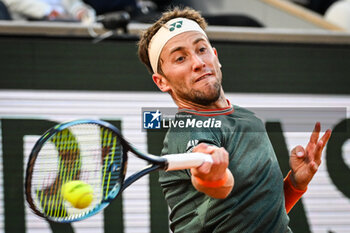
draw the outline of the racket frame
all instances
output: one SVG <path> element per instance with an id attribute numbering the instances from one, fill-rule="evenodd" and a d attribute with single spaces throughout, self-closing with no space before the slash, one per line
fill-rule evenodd
<path id="1" fill-rule="evenodd" d="M 166 170 L 168 165 L 167 159 L 153 155 L 144 153 L 138 150 L 127 141 L 116 127 L 107 122 L 99 120 L 84 119 L 82 120 L 76 120 L 59 124 L 46 131 L 36 142 L 30 154 L 26 168 L 25 185 L 25 194 L 27 202 L 32 211 L 38 216 L 57 222 L 68 223 L 85 219 L 99 212 L 109 205 L 110 202 L 112 201 L 129 186 L 137 180 L 153 171 L 160 170 Z M 108 198 L 102 201 L 86 214 L 76 218 L 69 218 L 64 220 L 60 218 L 51 217 L 44 214 L 35 206 L 31 193 L 32 177 L 34 165 L 38 155 L 44 144 L 52 138 L 57 133 L 72 126 L 80 124 L 93 124 L 110 129 L 118 136 L 123 149 L 122 158 L 122 171 L 120 179 L 120 184 L 118 189 L 114 189 L 108 194 Z M 128 151 L 129 151 L 139 158 L 149 162 L 149 165 L 137 172 L 131 175 L 125 180 L 125 177 L 127 169 Z"/>

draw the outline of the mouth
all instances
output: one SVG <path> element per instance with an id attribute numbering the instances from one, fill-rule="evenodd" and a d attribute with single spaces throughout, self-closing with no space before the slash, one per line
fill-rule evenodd
<path id="1" fill-rule="evenodd" d="M 195 79 L 195 83 L 196 83 L 205 79 L 209 78 L 212 74 L 213 73 L 206 73 L 202 75 Z"/>

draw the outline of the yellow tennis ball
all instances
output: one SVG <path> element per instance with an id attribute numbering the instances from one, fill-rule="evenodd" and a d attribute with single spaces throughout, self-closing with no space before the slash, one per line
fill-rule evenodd
<path id="1" fill-rule="evenodd" d="M 92 187 L 88 184 L 82 181 L 78 180 L 74 180 L 68 182 L 63 185 L 61 189 L 61 193 L 64 199 L 70 202 L 73 207 L 81 209 L 88 207 L 91 203 L 93 199 L 93 191 Z"/>

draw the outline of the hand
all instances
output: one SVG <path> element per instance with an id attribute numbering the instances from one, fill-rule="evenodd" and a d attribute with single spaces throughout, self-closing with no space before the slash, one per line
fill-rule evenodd
<path id="1" fill-rule="evenodd" d="M 192 176 L 191 178 L 193 186 L 199 191 L 204 193 L 209 196 L 214 198 L 218 198 L 222 199 L 227 197 L 232 190 L 234 183 L 234 178 L 232 174 L 228 168 L 229 160 L 228 152 L 223 148 L 219 148 L 215 146 L 210 146 L 206 144 L 202 143 L 193 148 L 193 152 L 200 152 L 204 153 L 211 154 L 214 163 L 205 162 L 200 166 L 196 168 L 192 168 L 191 171 Z M 224 183 L 218 187 L 208 187 L 208 185 L 201 184 L 197 178 L 205 182 L 218 182 L 222 181 L 226 183 Z"/>
<path id="2" fill-rule="evenodd" d="M 331 131 L 329 128 L 325 133 L 319 141 L 319 135 L 321 126 L 319 122 L 317 122 L 310 138 L 310 140 L 305 149 L 300 145 L 296 147 L 292 150 L 289 163 L 291 168 L 291 181 L 294 187 L 300 190 L 305 190 L 312 179 L 314 175 L 317 171 L 321 163 L 321 157 L 323 149 L 328 141 L 331 135 Z"/>
<path id="3" fill-rule="evenodd" d="M 76 13 L 76 18 L 82 22 L 83 24 L 88 25 L 94 23 L 96 19 L 96 14 L 94 10 L 86 7 L 81 7 Z"/>
<path id="4" fill-rule="evenodd" d="M 195 147 L 192 152 L 200 152 L 204 153 L 211 154 L 213 161 L 213 163 L 207 162 L 203 163 L 200 167 L 194 168 L 191 169 L 191 174 L 194 176 L 207 181 L 214 181 L 222 179 L 225 175 L 226 171 L 226 169 L 228 166 L 228 152 L 223 148 L 219 148 L 215 146 L 208 145 L 204 143 L 201 143 Z"/>

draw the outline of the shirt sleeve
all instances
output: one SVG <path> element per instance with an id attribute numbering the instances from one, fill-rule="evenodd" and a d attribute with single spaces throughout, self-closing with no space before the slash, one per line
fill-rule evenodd
<path id="1" fill-rule="evenodd" d="M 291 172 L 290 171 L 286 177 L 285 176 L 284 183 L 284 189 L 285 203 L 285 207 L 288 214 L 290 211 L 302 196 L 307 190 L 307 187 L 305 190 L 301 190 L 297 189 L 293 186 L 291 182 L 290 177 Z"/>

